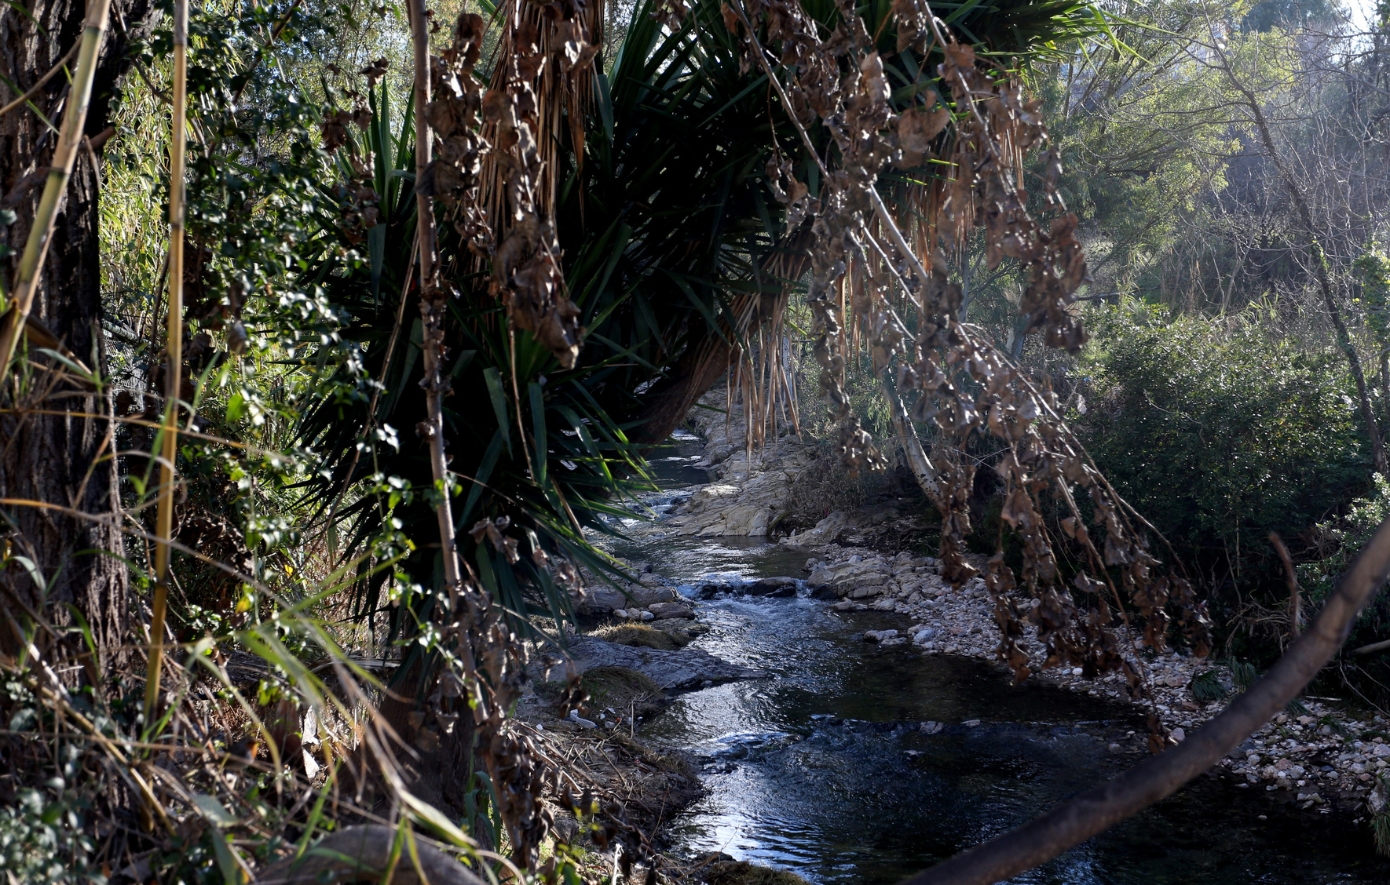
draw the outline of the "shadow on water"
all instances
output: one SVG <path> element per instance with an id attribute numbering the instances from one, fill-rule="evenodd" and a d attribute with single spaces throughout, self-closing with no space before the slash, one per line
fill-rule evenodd
<path id="1" fill-rule="evenodd" d="M 713 851 L 798 872 L 816 883 L 892 882 L 1022 822 L 1135 762 L 1137 757 L 1110 753 L 1110 740 L 1136 745 L 1144 727 L 1129 707 L 1037 683 L 1014 687 L 999 668 L 969 659 L 922 655 L 905 647 L 885 649 L 858 640 L 863 630 L 901 625 L 885 614 L 835 612 L 821 600 L 732 597 L 705 602 L 701 615 L 714 629 L 697 644 L 717 656 L 771 672 L 771 679 L 726 684 L 683 695 L 644 728 L 643 737 L 656 744 L 689 752 L 700 762 L 707 794 L 672 823 L 665 836 L 676 853 L 688 855 Z M 1255 788 L 1244 789 L 1209 777 L 1016 882 L 1079 885 L 1301 885 L 1390 883 L 1390 864 L 1374 856 L 1367 832 L 1326 816 L 1284 811 Z M 690 539 L 666 535 L 658 524 L 634 531 L 632 541 L 612 543 L 613 551 L 684 584 L 697 585 L 710 576 L 800 575 L 807 553 L 747 539 Z M 679 485 L 704 479 L 665 473 L 689 468 L 690 459 L 661 468 L 667 504 Z"/>

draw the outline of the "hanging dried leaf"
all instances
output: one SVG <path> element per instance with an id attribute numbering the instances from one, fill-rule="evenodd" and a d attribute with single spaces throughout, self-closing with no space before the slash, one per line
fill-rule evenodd
<path id="1" fill-rule="evenodd" d="M 807 301 L 813 315 L 812 338 L 822 389 L 840 421 L 839 452 L 851 472 L 880 465 L 883 458 L 850 409 L 844 381 L 851 341 L 866 349 L 886 388 L 917 396 L 907 415 L 938 428 L 938 445 L 916 473 L 942 514 L 942 574 L 957 585 L 976 574 L 964 557 L 974 466 L 962 455 L 971 436 L 989 435 L 1004 451 L 993 467 L 1007 483 L 1002 518 L 1022 544 L 1023 570 L 1016 576 L 997 554 L 985 574 L 1002 637 L 998 654 L 1021 680 L 1042 666 L 1080 666 L 1086 674 L 1122 670 L 1135 697 L 1145 695 L 1143 665 L 1115 630 L 1135 612 L 1146 644 L 1163 649 L 1174 609 L 1187 641 L 1201 654 L 1209 648 L 1208 623 L 1186 580 L 1161 565 L 1149 550 L 1150 533 L 1101 476 L 1060 416 L 1055 401 L 960 319 L 961 291 L 950 281 L 947 257 L 973 229 L 982 231 L 989 265 L 1016 260 L 1027 272 L 1019 306 L 1028 333 L 1039 332 L 1048 345 L 1076 352 L 1087 337 L 1070 306 L 1088 273 L 1073 217 L 1051 191 L 1061 160 L 1049 144 L 1037 101 L 1024 99 L 1019 82 L 980 60 L 971 46 L 952 40 L 918 0 L 893 0 L 899 50 L 938 51 L 937 86 L 950 102 L 910 106 L 895 115 L 881 59 L 855 8 L 845 0 L 835 29 L 826 36 L 795 0 L 732 0 L 722 9 L 727 27 L 745 39 L 744 65 L 767 73 L 809 152 L 815 148 L 806 127 L 819 124 L 833 143 L 828 158 L 811 154 L 822 170 L 820 199 L 806 203 L 813 240 Z M 878 176 L 889 163 L 907 167 L 943 160 L 949 172 L 916 190 L 925 268 L 875 193 Z M 1044 204 L 1063 211 L 1044 225 L 1033 217 L 1021 178 L 1024 156 L 1040 150 L 1046 166 Z M 770 187 L 791 214 L 800 196 L 789 162 L 778 157 L 767 164 Z M 1021 641 L 1026 623 L 1044 648 L 1044 661 L 1031 661 Z M 915 333 L 898 315 L 909 306 L 917 311 Z M 1077 491 L 1085 493 L 1092 530 L 1076 502 Z M 1082 563 L 1062 568 L 1059 546 Z M 770 68 L 767 51 L 782 64 L 780 73 Z"/>

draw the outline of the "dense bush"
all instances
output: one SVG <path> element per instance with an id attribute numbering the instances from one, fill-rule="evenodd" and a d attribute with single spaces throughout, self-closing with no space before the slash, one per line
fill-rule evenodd
<path id="1" fill-rule="evenodd" d="M 1313 560 L 1298 567 L 1300 585 L 1306 600 L 1304 615 L 1305 621 L 1315 615 L 1335 589 L 1337 580 L 1350 566 L 1357 554 L 1370 540 L 1381 523 L 1390 517 L 1390 480 L 1376 474 L 1372 491 L 1365 497 L 1357 499 L 1341 514 L 1316 526 L 1310 534 L 1316 552 Z M 1356 648 L 1390 638 L 1390 595 L 1382 590 L 1358 615 L 1344 648 L 1337 673 L 1352 683 L 1363 695 L 1370 695 L 1382 705 L 1390 699 L 1390 656 L 1383 653 L 1368 657 L 1349 654 Z"/>
<path id="2" fill-rule="evenodd" d="M 1131 304 L 1098 312 L 1092 319 L 1094 338 L 1081 369 L 1077 422 L 1094 459 L 1116 486 L 1214 586 L 1217 607 L 1231 602 L 1226 590 L 1286 593 L 1271 554 L 1268 533 L 1277 532 L 1298 555 L 1314 553 L 1311 530 L 1371 487 L 1369 458 L 1351 397 L 1351 384 L 1338 353 L 1313 349 L 1272 332 L 1255 312 L 1219 319 L 1191 316 L 1168 321 L 1147 309 Z"/>

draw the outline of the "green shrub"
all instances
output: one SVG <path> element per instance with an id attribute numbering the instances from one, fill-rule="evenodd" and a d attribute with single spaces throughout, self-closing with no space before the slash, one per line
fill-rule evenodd
<path id="1" fill-rule="evenodd" d="M 790 871 L 761 866 L 744 861 L 718 860 L 709 865 L 703 872 L 704 881 L 709 885 L 807 885 L 807 880 L 797 874 Z"/>
<path id="2" fill-rule="evenodd" d="M 1204 702 L 1223 700 L 1229 695 L 1229 691 L 1222 683 L 1219 672 L 1213 668 L 1198 674 L 1192 679 L 1191 686 L 1192 695 L 1197 701 Z"/>
<path id="3" fill-rule="evenodd" d="M 1309 607 L 1318 609 L 1335 588 L 1337 579 L 1349 566 L 1383 521 L 1390 516 L 1390 481 L 1377 474 L 1372 476 L 1373 486 L 1368 496 L 1354 500 L 1342 515 L 1318 524 L 1310 535 L 1317 553 L 1315 560 L 1299 566 L 1299 580 Z M 1353 633 L 1364 628 L 1381 629 L 1390 624 L 1390 601 L 1382 592 L 1360 614 Z"/>
<path id="4" fill-rule="evenodd" d="M 623 667 L 606 666 L 589 669 L 581 677 L 581 686 L 590 699 L 592 706 L 597 709 L 608 707 L 618 712 L 620 716 L 631 715 L 650 715 L 660 709 L 668 699 L 666 693 L 657 683 L 641 672 Z"/>
<path id="5" fill-rule="evenodd" d="M 1091 324 L 1095 337 L 1082 371 L 1091 373 L 1080 389 L 1091 402 L 1077 423 L 1093 456 L 1120 493 L 1206 574 L 1247 586 L 1268 578 L 1272 560 L 1267 536 L 1272 530 L 1291 540 L 1369 489 L 1370 468 L 1344 362 L 1333 349 L 1311 350 L 1268 329 L 1253 312 L 1233 318 L 1182 317 L 1167 323 L 1151 311 L 1131 305 L 1098 312 Z"/>
<path id="6" fill-rule="evenodd" d="M 1373 489 L 1368 496 L 1354 500 L 1344 514 L 1321 523 L 1310 533 L 1316 555 L 1315 559 L 1298 567 L 1300 585 L 1305 596 L 1304 621 L 1316 616 L 1335 587 L 1337 582 L 1383 521 L 1390 517 L 1390 480 L 1375 474 Z M 1390 655 L 1384 653 L 1368 656 L 1346 655 L 1348 650 L 1390 638 L 1390 596 L 1383 589 L 1360 612 L 1344 645 L 1343 660 L 1335 672 L 1341 678 L 1352 681 L 1361 693 L 1383 703 L 1390 700 Z"/>

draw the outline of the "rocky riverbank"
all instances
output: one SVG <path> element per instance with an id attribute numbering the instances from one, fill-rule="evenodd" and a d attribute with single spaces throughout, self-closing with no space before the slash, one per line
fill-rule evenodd
<path id="1" fill-rule="evenodd" d="M 1280 713 L 1221 763 L 1224 772 L 1246 787 L 1261 787 L 1275 798 L 1327 813 L 1335 809 L 1357 815 L 1381 812 L 1386 808 L 1386 781 L 1390 779 L 1390 721 L 1380 714 L 1358 713 L 1326 699 L 1303 698 L 1290 712 Z M 942 580 L 935 559 L 902 553 L 892 555 L 832 543 L 816 549 L 807 563 L 809 589 L 839 598 L 832 607 L 844 611 L 874 610 L 902 615 L 903 628 L 865 632 L 864 640 L 886 646 L 913 644 L 926 655 L 948 654 L 995 661 L 998 636 L 993 623 L 992 602 L 978 577 L 956 591 Z M 1237 688 L 1225 666 L 1179 652 L 1157 655 L 1140 647 L 1135 653 L 1147 666 L 1154 707 L 1179 741 L 1222 710 Z M 1131 704 L 1122 676 L 1113 674 L 1086 680 L 1078 669 L 1048 670 L 1035 677 L 1089 695 Z M 1130 746 L 1112 745 L 1115 752 L 1141 749 L 1147 735 L 1135 733 Z M 1023 644 L 1037 664 L 1043 659 L 1042 646 L 1031 639 Z M 1212 698 L 1210 693 L 1224 693 L 1226 699 Z M 1148 705 L 1135 707 L 1147 713 Z"/>
<path id="2" fill-rule="evenodd" d="M 640 723 L 663 710 L 677 694 L 736 680 L 765 678 L 766 673 L 727 662 L 689 643 L 710 629 L 696 618 L 698 604 L 683 597 L 669 581 L 637 566 L 637 580 L 611 587 L 590 577 L 576 606 L 581 630 L 569 630 L 562 658 L 538 648 L 528 692 L 516 712 L 517 726 L 574 790 L 593 797 L 603 810 L 598 821 L 606 826 L 607 836 L 602 846 L 589 837 L 580 840 L 592 849 L 582 854 L 581 874 L 585 882 L 609 880 L 615 858 L 607 841 L 617 839 L 627 856 L 641 859 L 623 879 L 636 885 L 706 881 L 706 864 L 686 865 L 684 861 L 661 854 L 661 828 L 703 794 L 696 767 L 686 754 L 655 751 L 636 734 Z M 548 805 L 560 837 L 575 839 L 581 823 L 560 803 L 562 789 Z"/>
<path id="3" fill-rule="evenodd" d="M 930 518 L 919 500 L 909 500 L 829 512 L 807 527 L 781 536 L 780 543 L 807 550 L 805 590 L 836 599 L 832 607 L 842 611 L 876 610 L 901 616 L 900 628 L 866 632 L 863 639 L 887 647 L 910 644 L 926 655 L 957 655 L 994 661 L 998 636 L 987 591 L 978 577 L 956 591 L 942 580 L 936 560 L 900 549 Z M 1333 809 L 1357 818 L 1390 811 L 1390 718 L 1330 699 L 1303 698 L 1266 725 L 1221 763 L 1221 772 L 1244 788 L 1263 790 L 1273 799 L 1329 814 Z M 700 466 L 709 468 L 716 480 L 677 505 L 666 527 L 675 532 L 703 536 L 720 534 L 771 535 L 781 523 L 806 515 L 789 512 L 798 485 L 817 462 L 815 449 L 786 436 L 751 458 L 742 445 L 743 425 L 712 412 L 697 412 L 693 423 L 707 441 Z M 1136 655 L 1147 667 L 1153 704 L 1135 705 L 1137 712 L 1157 711 L 1178 742 L 1221 711 L 1239 689 L 1237 677 L 1224 665 L 1177 652 L 1157 655 L 1136 645 Z M 1084 680 L 1079 669 L 1053 670 L 1035 677 L 1086 694 L 1131 704 L 1119 674 Z M 1142 732 L 1110 747 L 1116 753 L 1142 750 L 1148 736 Z M 1024 643 L 1038 664 L 1042 659 L 1040 644 Z"/>
<path id="4" fill-rule="evenodd" d="M 706 620 L 726 631 L 729 606 L 745 604 L 729 597 L 814 597 L 843 615 L 847 627 L 861 611 L 872 628 L 856 634 L 866 650 L 880 649 L 884 671 L 901 671 L 913 654 L 942 659 L 921 665 L 933 668 L 954 657 L 994 663 L 997 640 L 991 601 L 978 578 L 956 590 L 940 578 L 939 564 L 914 539 L 933 516 L 911 495 L 885 496 L 881 490 L 869 506 L 837 506 L 846 498 L 806 493 L 827 472 L 825 452 L 786 437 L 749 458 L 737 423 L 703 413 L 696 427 L 704 436 L 703 454 L 696 463 L 710 470 L 711 483 L 652 497 L 647 503 L 665 516 L 656 522 L 631 521 L 623 530 L 640 541 L 617 588 L 592 579 L 576 604 L 581 629 L 567 639 L 568 660 L 547 675 L 537 671 L 539 690 L 519 711 L 538 746 L 567 769 L 581 787 L 620 811 L 627 849 L 651 859 L 633 881 L 705 881 L 710 864 L 661 855 L 663 827 L 706 790 L 700 780 L 729 771 L 723 757 L 710 764 L 702 751 L 652 751 L 638 729 L 684 693 L 767 675 L 721 658 L 694 642 L 709 630 Z M 1263 728 L 1222 763 L 1215 775 L 1268 799 L 1271 823 L 1300 819 L 1300 815 L 1335 814 L 1357 821 L 1386 810 L 1386 780 L 1390 780 L 1390 722 L 1328 699 L 1307 698 Z M 1121 715 L 1087 732 L 1126 767 L 1147 754 L 1147 732 L 1142 719 L 1155 710 L 1181 741 L 1221 710 L 1238 689 L 1238 678 L 1224 666 L 1178 653 L 1135 652 L 1148 671 L 1152 704 L 1133 705 L 1119 676 L 1085 680 L 1078 669 L 1044 671 L 1033 678 L 1134 710 L 1132 728 Z M 753 545 L 788 571 L 780 577 L 742 578 L 709 567 L 699 558 L 705 550 L 738 549 L 729 536 L 778 540 L 777 546 Z M 991 706 L 960 714 L 958 721 L 908 723 L 909 730 L 934 740 L 1013 727 L 1008 709 L 1000 707 L 995 722 Z M 660 573 L 711 576 L 683 584 Z M 1038 664 L 1043 650 L 1035 642 L 1025 646 Z M 867 651 L 868 666 L 877 667 L 880 651 Z"/>

